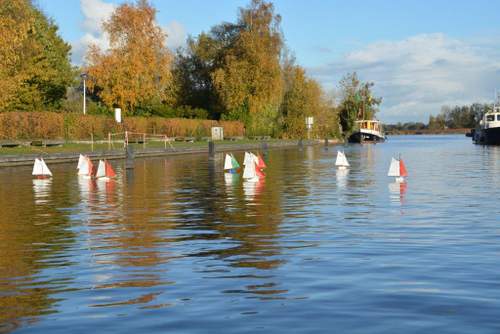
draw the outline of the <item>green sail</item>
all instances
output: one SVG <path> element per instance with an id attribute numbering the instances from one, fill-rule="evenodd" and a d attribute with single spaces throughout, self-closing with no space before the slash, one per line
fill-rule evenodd
<path id="1" fill-rule="evenodd" d="M 231 155 L 231 160 L 233 169 L 241 168 L 240 167 L 240 166 L 238 162 L 232 154 Z"/>

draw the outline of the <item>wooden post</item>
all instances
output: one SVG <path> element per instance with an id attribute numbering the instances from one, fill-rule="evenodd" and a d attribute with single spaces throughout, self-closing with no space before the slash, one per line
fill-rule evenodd
<path id="1" fill-rule="evenodd" d="M 91 133 L 91 149 L 92 153 L 94 150 L 94 146 L 93 133 Z"/>
<path id="2" fill-rule="evenodd" d="M 124 144 L 124 148 L 128 147 L 128 131 L 125 131 Z"/>
<path id="3" fill-rule="evenodd" d="M 143 133 L 143 149 L 146 149 L 146 135 L 147 134 Z"/>
<path id="4" fill-rule="evenodd" d="M 112 133 L 108 132 L 108 150 L 111 150 L 111 134 Z"/>
<path id="5" fill-rule="evenodd" d="M 167 138 L 168 137 L 164 136 L 164 145 L 165 151 L 167 148 Z"/>

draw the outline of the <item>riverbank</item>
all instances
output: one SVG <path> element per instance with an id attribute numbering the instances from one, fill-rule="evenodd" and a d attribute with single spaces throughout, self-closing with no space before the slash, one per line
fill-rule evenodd
<path id="1" fill-rule="evenodd" d="M 470 132 L 471 128 L 460 128 L 458 129 L 431 129 L 409 130 L 400 130 L 386 131 L 387 136 L 388 135 L 437 135 L 458 134 L 464 134 L 464 135 L 469 132 Z"/>
<path id="2" fill-rule="evenodd" d="M 42 156 L 48 164 L 74 162 L 78 160 L 79 154 L 86 154 L 92 159 L 123 159 L 127 157 L 122 143 L 111 146 L 107 143 L 102 142 L 93 144 L 92 150 L 87 143 L 69 143 L 59 147 L 30 148 L 30 147 L 0 148 L 0 167 L 8 167 L 15 166 L 32 165 L 35 158 Z M 148 143 L 148 147 L 145 147 L 141 144 L 130 144 L 134 152 L 136 158 L 190 154 L 209 154 L 209 146 L 208 142 L 195 142 L 191 143 L 179 142 L 169 143 L 165 148 L 164 143 L 159 142 L 157 143 Z M 273 149 L 299 146 L 299 140 L 272 140 L 266 141 L 244 140 L 238 141 L 225 141 L 215 142 L 215 152 Z M 323 144 L 325 141 L 309 140 L 303 140 L 302 145 L 306 146 Z M 335 145 L 339 141 L 330 141 L 330 144 Z"/>

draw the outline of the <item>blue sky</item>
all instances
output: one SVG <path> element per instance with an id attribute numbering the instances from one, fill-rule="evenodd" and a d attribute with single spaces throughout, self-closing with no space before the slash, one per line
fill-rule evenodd
<path id="1" fill-rule="evenodd" d="M 386 122 L 409 121 L 426 121 L 430 114 L 438 114 L 442 105 L 464 104 L 476 101 L 487 102 L 493 98 L 493 90 L 500 87 L 500 1 L 418 1 L 414 0 L 398 1 L 341 1 L 311 0 L 305 1 L 275 0 L 276 12 L 282 16 L 282 27 L 288 47 L 295 53 L 298 62 L 330 92 L 334 90 L 340 78 L 347 72 L 357 71 L 362 79 L 375 82 L 375 92 L 384 99 L 379 118 Z M 182 1 L 152 0 L 153 5 L 158 9 L 158 22 L 171 37 L 166 43 L 173 47 L 181 45 L 187 35 L 195 35 L 223 21 L 235 21 L 238 7 L 245 6 L 249 1 L 233 0 L 186 0 Z M 104 46 L 106 42 L 98 23 L 107 17 L 114 7 L 123 1 L 107 0 L 37 0 L 39 7 L 59 24 L 61 36 L 73 45 L 74 63 L 80 63 L 86 47 L 90 41 Z"/>

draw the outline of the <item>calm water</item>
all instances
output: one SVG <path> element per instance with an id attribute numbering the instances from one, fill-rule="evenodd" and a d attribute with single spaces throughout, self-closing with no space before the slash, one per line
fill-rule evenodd
<path id="1" fill-rule="evenodd" d="M 109 183 L 78 181 L 74 164 L 52 165 L 54 177 L 50 183 L 32 181 L 29 168 L 0 168 L 0 332 L 35 333 L 175 333 L 366 332 L 461 332 L 500 332 L 500 147 L 478 147 L 462 136 L 392 137 L 386 144 L 343 147 L 352 166 L 349 173 L 337 173 L 333 166 L 336 148 L 309 147 L 304 149 L 269 150 L 267 176 L 264 182 L 249 185 L 236 178 L 226 178 L 222 171 L 223 155 L 210 163 L 205 155 L 136 160 L 134 171 L 126 173 L 121 162 L 113 162 L 119 178 Z M 410 176 L 406 185 L 395 184 L 386 174 L 392 155 L 403 154 Z M 242 161 L 241 151 L 235 157 Z"/>

